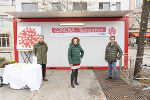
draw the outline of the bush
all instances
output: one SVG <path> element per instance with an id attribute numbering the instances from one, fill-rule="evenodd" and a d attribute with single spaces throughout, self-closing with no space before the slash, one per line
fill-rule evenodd
<path id="1" fill-rule="evenodd" d="M 7 61 L 5 57 L 0 57 L 0 68 L 4 68 L 6 65 L 10 64 L 10 61 L 8 59 Z"/>
<path id="2" fill-rule="evenodd" d="M 6 65 L 10 64 L 10 61 L 6 60 L 0 63 L 0 68 L 4 68 Z"/>
<path id="3" fill-rule="evenodd" d="M 6 62 L 6 58 L 2 57 L 0 57 L 0 63 L 4 62 L 5 60 Z"/>
<path id="4" fill-rule="evenodd" d="M 16 61 L 11 61 L 10 64 L 12 64 L 16 63 Z"/>

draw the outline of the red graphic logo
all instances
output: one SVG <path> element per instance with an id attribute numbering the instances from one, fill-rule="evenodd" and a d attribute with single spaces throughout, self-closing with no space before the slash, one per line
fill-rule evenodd
<path id="1" fill-rule="evenodd" d="M 116 33 L 116 29 L 114 27 L 110 27 L 108 30 L 108 32 L 110 36 L 114 36 Z"/>
<path id="2" fill-rule="evenodd" d="M 24 29 L 19 33 L 18 37 L 19 41 L 19 45 L 21 45 L 24 49 L 24 47 L 27 48 L 31 48 L 34 44 L 34 43 L 38 41 L 39 35 L 39 34 L 35 32 L 37 31 L 33 28 L 30 28 L 28 27 Z"/>

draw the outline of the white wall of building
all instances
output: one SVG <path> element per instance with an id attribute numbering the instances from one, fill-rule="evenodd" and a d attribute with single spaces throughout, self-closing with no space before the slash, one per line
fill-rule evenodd
<path id="1" fill-rule="evenodd" d="M 112 4 L 116 4 L 116 2 L 120 2 L 121 4 L 121 10 L 129 10 L 129 0 L 69 0 L 68 6 L 69 10 L 72 10 L 73 8 L 73 2 L 81 2 L 81 1 L 83 2 L 87 2 L 87 10 L 90 11 L 99 11 L 99 2 L 110 2 L 110 11 L 115 11 L 116 9 L 116 5 L 112 6 Z M 42 0 L 16 0 L 16 8 L 17 12 L 22 12 L 22 3 L 38 3 L 39 7 L 38 6 L 39 10 L 37 11 L 42 11 L 42 8 L 44 8 L 43 4 L 42 6 Z M 44 7 L 47 8 L 45 9 L 49 8 L 47 9 L 52 9 L 52 5 L 51 3 L 54 2 L 58 2 L 58 0 L 48 0 L 52 2 L 50 3 L 46 3 L 48 2 L 45 3 L 49 5 Z M 66 3 L 61 4 L 67 7 L 67 0 L 66 1 Z M 62 6 L 62 8 L 65 12 L 67 10 Z"/>

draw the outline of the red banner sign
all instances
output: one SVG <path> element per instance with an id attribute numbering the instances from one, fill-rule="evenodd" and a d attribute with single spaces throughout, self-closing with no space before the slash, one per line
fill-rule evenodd
<path id="1" fill-rule="evenodd" d="M 117 31 L 116 27 L 61 27 L 57 28 L 52 28 L 51 32 L 52 31 L 51 35 L 52 33 L 52 36 L 58 37 L 67 36 L 115 36 L 117 32 Z"/>
<path id="2" fill-rule="evenodd" d="M 83 33 L 96 32 L 106 32 L 106 27 L 64 27 L 62 28 L 52 28 L 52 33 Z"/>

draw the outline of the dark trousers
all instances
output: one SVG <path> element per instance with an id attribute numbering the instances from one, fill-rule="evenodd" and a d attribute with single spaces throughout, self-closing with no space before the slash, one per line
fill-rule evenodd
<path id="1" fill-rule="evenodd" d="M 78 69 L 72 69 L 71 78 L 71 83 L 76 82 L 77 82 L 78 73 Z"/>
<path id="2" fill-rule="evenodd" d="M 46 73 L 46 64 L 41 64 L 42 66 L 42 76 L 45 77 Z"/>

